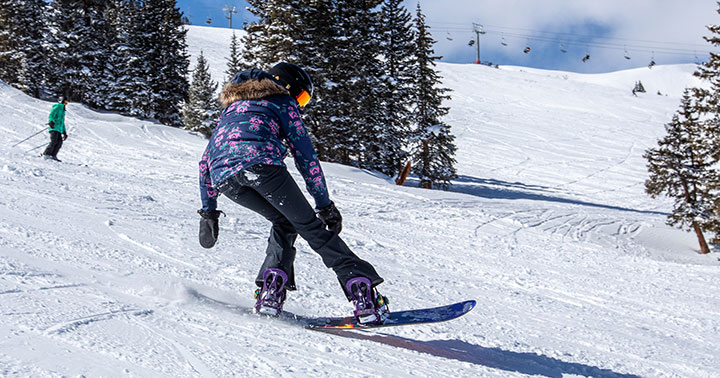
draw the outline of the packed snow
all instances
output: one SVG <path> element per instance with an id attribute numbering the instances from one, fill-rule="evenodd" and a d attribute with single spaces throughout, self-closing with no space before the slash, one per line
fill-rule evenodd
<path id="1" fill-rule="evenodd" d="M 239 376 L 471 376 L 720 377 L 720 312 L 718 251 L 700 256 L 695 235 L 664 225 L 671 201 L 650 199 L 643 192 L 646 175 L 643 151 L 655 144 L 677 107 L 683 87 L 697 85 L 692 65 L 664 66 L 597 75 L 587 75 L 513 67 L 438 64 L 446 86 L 453 89 L 448 122 L 457 138 L 458 178 L 448 192 L 396 186 L 390 177 L 341 165 L 323 163 L 332 197 L 344 216 L 343 238 L 356 253 L 374 264 L 387 281 L 379 289 L 391 299 L 391 309 L 425 308 L 475 298 L 479 306 L 464 317 L 445 323 L 330 334 L 307 330 L 291 319 L 269 319 L 252 314 L 254 279 L 263 257 L 270 225 L 263 219 L 221 197 L 218 208 L 225 211 L 217 247 L 208 251 L 198 245 L 197 163 L 207 140 L 190 132 L 69 104 L 66 121 L 70 135 L 59 154 L 62 163 L 39 159 L 46 132 L 13 148 L 14 144 L 44 127 L 52 103 L 34 99 L 0 84 L 0 130 L 5 136 L 0 146 L 0 372 L 0 376 L 130 376 L 134 377 Z M 303 316 L 343 316 L 352 313 L 333 274 L 304 241 L 299 241 L 296 268 L 299 290 L 290 294 L 284 309 Z M 189 38 L 193 54 L 202 49 L 217 77 L 224 71 L 230 30 L 190 27 Z M 630 90 L 641 79 L 648 92 L 634 97 Z"/>

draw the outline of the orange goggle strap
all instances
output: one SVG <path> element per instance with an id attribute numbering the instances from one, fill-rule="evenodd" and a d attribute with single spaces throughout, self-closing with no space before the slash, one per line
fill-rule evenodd
<path id="1" fill-rule="evenodd" d="M 296 97 L 296 99 L 300 107 L 305 107 L 309 102 L 311 98 L 310 94 L 306 91 L 302 90 L 300 94 Z"/>

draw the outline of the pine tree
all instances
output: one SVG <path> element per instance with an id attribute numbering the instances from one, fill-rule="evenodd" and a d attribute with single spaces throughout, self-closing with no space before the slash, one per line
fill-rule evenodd
<path id="1" fill-rule="evenodd" d="M 243 57 L 247 68 L 267 68 L 275 63 L 283 61 L 292 61 L 291 54 L 295 50 L 291 31 L 297 23 L 297 13 L 292 11 L 298 9 L 297 0 L 247 0 L 249 12 L 255 16 L 256 20 L 246 26 L 246 35 L 243 39 L 244 50 Z"/>
<path id="2" fill-rule="evenodd" d="M 44 95 L 44 87 L 47 76 L 47 66 L 46 58 L 48 54 L 45 48 L 45 38 L 48 33 L 46 20 L 43 16 L 47 7 L 46 3 L 42 0 L 0 0 L 0 79 L 37 98 Z"/>
<path id="3" fill-rule="evenodd" d="M 343 18 L 343 26 L 347 39 L 344 48 L 353 54 L 348 55 L 347 73 L 351 76 L 342 86 L 347 92 L 349 102 L 339 105 L 350 115 L 344 125 L 350 138 L 348 145 L 351 156 L 357 166 L 366 169 L 392 174 L 383 163 L 382 154 L 386 152 L 386 131 L 391 118 L 384 110 L 389 94 L 386 76 L 381 63 L 380 39 L 381 21 L 380 13 L 376 8 L 380 2 L 367 0 L 365 1 L 348 1 L 344 8 L 348 11 Z"/>
<path id="4" fill-rule="evenodd" d="M 117 81 L 114 92 L 112 107 L 126 115 L 142 118 L 151 118 L 152 96 L 151 77 L 147 74 L 154 68 L 150 57 L 146 56 L 146 52 L 151 46 L 148 37 L 155 26 L 146 20 L 145 11 L 142 1 L 130 0 L 121 0 L 120 9 L 114 22 L 117 38 L 115 42 L 118 49 L 116 59 Z M 152 59 L 157 59 L 154 54 Z"/>
<path id="5" fill-rule="evenodd" d="M 181 105 L 186 99 L 189 86 L 187 75 L 189 65 L 186 38 L 187 31 L 182 22 L 182 14 L 176 6 L 176 0 L 144 0 L 142 10 L 144 20 L 142 29 L 145 33 L 146 52 L 141 57 L 147 61 L 149 68 L 146 72 L 149 91 L 148 102 L 143 104 L 147 117 L 156 119 L 165 125 L 178 126 L 182 125 L 180 110 Z"/>
<path id="6" fill-rule="evenodd" d="M 413 56 L 414 47 L 409 13 L 403 9 L 399 0 L 327 0 L 302 1 L 298 0 L 270 1 L 249 0 L 250 10 L 258 19 L 246 27 L 244 61 L 253 67 L 266 68 L 278 61 L 287 61 L 300 65 L 310 74 L 315 85 L 315 92 L 311 103 L 305 110 L 304 119 L 321 159 L 380 171 L 387 174 L 394 174 L 403 166 L 408 155 L 405 148 L 408 143 L 412 85 L 415 79 Z"/>
<path id="7" fill-rule="evenodd" d="M 680 109 L 673 117 L 672 121 L 665 126 L 667 135 L 658 142 L 658 147 L 647 150 L 644 156 L 648 161 L 649 178 L 645 183 L 646 192 L 653 198 L 663 194 L 674 199 L 675 203 L 672 213 L 668 218 L 668 225 L 694 229 L 698 239 L 702 253 L 709 253 L 709 249 L 702 231 L 717 229 L 719 221 L 715 213 L 720 197 L 716 186 L 720 177 L 717 165 L 720 160 L 720 144 L 716 135 L 710 135 L 700 120 L 698 107 L 689 90 L 685 90 Z"/>
<path id="8" fill-rule="evenodd" d="M 701 112 L 720 114 L 720 53 L 710 52 L 710 57 L 708 61 L 698 65 L 694 75 L 699 78 L 710 83 L 710 89 L 693 88 L 694 95 L 698 100 Z M 703 38 L 715 47 L 720 47 L 720 25 L 710 25 L 706 26 L 712 35 Z M 720 2 L 717 2 L 718 6 L 717 12 L 720 13 Z"/>
<path id="9" fill-rule="evenodd" d="M 106 10 L 105 17 L 108 26 L 106 30 L 107 34 L 105 38 L 110 53 L 103 71 L 98 80 L 100 97 L 102 101 L 102 107 L 107 110 L 115 111 L 130 115 L 130 111 L 133 94 L 125 90 L 129 87 L 132 76 L 129 68 L 131 59 L 141 51 L 132 49 L 131 39 L 136 11 L 135 1 L 119 0 L 110 1 Z"/>
<path id="10" fill-rule="evenodd" d="M 421 188 L 430 188 L 438 186 L 446 190 L 450 184 L 450 180 L 456 178 L 455 161 L 454 156 L 456 149 L 454 142 L 454 137 L 450 132 L 450 126 L 442 122 L 441 118 L 448 113 L 449 108 L 441 106 L 443 101 L 451 97 L 445 94 L 451 90 L 439 87 L 441 80 L 434 68 L 436 60 L 441 58 L 435 56 L 432 48 L 434 41 L 425 22 L 425 17 L 418 3 L 415 24 L 416 31 L 414 69 L 413 77 L 414 81 L 413 102 L 415 115 L 414 120 L 417 127 L 414 137 L 411 155 L 413 162 L 412 172 L 419 176 Z"/>
<path id="11" fill-rule="evenodd" d="M 56 94 L 64 96 L 73 101 L 84 102 L 92 101 L 95 95 L 92 85 L 103 59 L 106 54 L 104 50 L 103 33 L 98 31 L 97 27 L 101 27 L 106 2 L 98 0 L 52 0 L 48 19 L 52 20 L 51 28 L 53 29 L 52 37 L 49 42 L 51 49 L 49 65 L 50 69 L 48 83 L 49 90 Z"/>
<path id="12" fill-rule="evenodd" d="M 379 37 L 379 14 L 375 8 L 379 5 L 379 1 L 336 0 L 334 4 L 334 12 L 329 20 L 332 28 L 328 34 L 322 64 L 325 83 L 323 98 L 318 103 L 322 108 L 312 110 L 316 126 L 311 129 L 321 145 L 319 155 L 328 160 L 370 169 L 378 169 L 381 165 L 377 155 L 383 151 L 377 140 L 378 131 L 383 125 L 386 114 L 381 114 L 382 106 L 377 106 L 383 99 L 382 68 L 380 64 Z"/>
<path id="13" fill-rule="evenodd" d="M 335 112 L 335 99 L 331 93 L 337 82 L 331 81 L 330 77 L 336 77 L 336 62 L 340 60 L 334 46 L 338 36 L 338 30 L 336 25 L 337 15 L 337 9 L 333 0 L 317 0 L 298 4 L 293 2 L 293 10 L 297 15 L 297 22 L 292 28 L 295 48 L 294 57 L 295 63 L 303 67 L 313 80 L 315 90 L 310 105 L 306 108 L 303 118 L 318 153 L 318 157 L 324 160 L 330 160 L 329 156 L 334 152 L 328 139 L 332 133 L 330 122 Z"/>
<path id="14" fill-rule="evenodd" d="M 225 83 L 231 82 L 235 75 L 237 73 L 243 70 L 242 57 L 240 48 L 239 41 L 234 31 L 233 33 L 230 45 L 230 54 L 226 61 L 227 61 L 225 75 Z"/>
<path id="15" fill-rule="evenodd" d="M 21 4 L 14 0 L 2 0 L 0 3 L 0 80 L 12 85 L 18 85 L 21 81 L 21 68 L 24 57 L 20 49 L 16 42 L 14 32 L 17 28 L 18 18 L 20 12 Z"/>
<path id="16" fill-rule="evenodd" d="M 412 27 L 412 17 L 409 11 L 402 6 L 402 0 L 385 0 L 382 5 L 379 38 L 380 55 L 382 59 L 384 76 L 382 85 L 383 93 L 378 94 L 380 101 L 377 107 L 384 116 L 382 127 L 377 132 L 377 140 L 381 150 L 375 155 L 378 160 L 378 170 L 390 175 L 394 175 L 400 171 L 409 157 L 405 147 L 409 145 L 412 114 L 411 110 L 412 90 L 412 65 L 415 48 L 414 43 L 415 36 Z"/>
<path id="17" fill-rule="evenodd" d="M 709 88 L 693 88 L 693 92 L 702 120 L 702 126 L 709 138 L 720 146 L 720 112 L 720 54 L 711 52 L 709 60 L 699 65 L 694 75 L 710 84 Z M 720 25 L 711 25 L 707 27 L 710 35 L 705 37 L 705 40 L 715 47 L 720 47 Z M 710 241 L 714 244 L 720 244 L 720 199 L 717 200 L 715 216 L 718 221 L 713 223 L 719 226 L 709 226 L 707 230 L 716 232 L 716 236 Z M 714 181 L 714 190 L 720 191 L 720 182 Z M 720 160 L 720 157 L 714 154 L 713 159 Z M 717 2 L 718 8 L 717 12 L 720 13 L 720 2 Z M 720 147 L 715 150 L 720 154 Z"/>
<path id="18" fill-rule="evenodd" d="M 313 23 L 323 23 L 321 15 L 326 14 L 327 29 L 316 24 L 314 40 L 320 42 L 317 36 L 325 34 L 325 38 L 317 51 L 322 61 L 314 60 L 314 67 L 319 68 L 322 83 L 316 91 L 316 98 L 308 110 L 311 121 L 311 130 L 317 141 L 318 156 L 322 159 L 349 165 L 357 161 L 357 155 L 359 147 L 356 108 L 358 94 L 353 87 L 353 83 L 361 78 L 357 76 L 355 65 L 357 51 L 353 45 L 353 39 L 358 37 L 355 30 L 357 12 L 349 1 L 336 0 L 328 1 L 330 10 L 324 10 L 319 7 L 314 10 Z"/>
<path id="19" fill-rule="evenodd" d="M 209 72 L 208 64 L 201 51 L 197 64 L 193 73 L 193 77 L 188 94 L 188 101 L 183 109 L 182 119 L 186 129 L 199 132 L 209 137 L 214 129 L 215 125 L 220 113 L 218 100 L 216 92 L 218 86 L 217 82 L 213 81 Z"/>
<path id="20" fill-rule="evenodd" d="M 102 109 L 106 108 L 105 88 L 101 78 L 111 60 L 113 53 L 110 49 L 110 45 L 114 35 L 110 25 L 106 18 L 112 1 L 101 1 L 97 0 L 94 5 L 88 9 L 90 21 L 88 27 L 88 33 L 94 37 L 86 43 L 91 54 L 87 56 L 87 69 L 84 86 L 81 102 L 95 108 Z"/>

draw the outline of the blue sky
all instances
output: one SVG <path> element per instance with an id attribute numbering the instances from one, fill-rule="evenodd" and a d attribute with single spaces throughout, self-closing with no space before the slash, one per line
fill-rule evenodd
<path id="1" fill-rule="evenodd" d="M 443 61 L 455 63 L 472 63 L 475 59 L 476 47 L 467 45 L 474 38 L 473 23 L 481 24 L 485 33 L 481 37 L 480 48 L 481 60 L 504 65 L 515 65 L 578 72 L 604 72 L 647 66 L 652 59 L 658 64 L 691 63 L 705 59 L 712 47 L 701 38 L 707 34 L 706 25 L 720 23 L 715 0 L 422 0 L 421 4 L 436 42 L 436 53 L 443 56 Z M 229 23 L 222 8 L 234 6 L 238 13 L 233 14 L 233 28 L 241 28 L 242 22 L 253 17 L 245 8 L 245 0 L 179 0 L 178 5 L 193 24 L 227 28 Z M 404 2 L 414 15 L 417 4 L 416 0 Z M 530 53 L 524 53 L 525 47 L 530 47 Z M 582 60 L 588 54 L 590 59 Z"/>

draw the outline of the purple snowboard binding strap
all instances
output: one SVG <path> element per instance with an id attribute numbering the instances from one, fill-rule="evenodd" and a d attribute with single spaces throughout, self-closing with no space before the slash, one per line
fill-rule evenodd
<path id="1" fill-rule="evenodd" d="M 282 310 L 286 295 L 285 285 L 288 280 L 287 274 L 280 269 L 270 268 L 263 271 L 263 279 L 264 283 L 262 289 L 256 290 L 256 297 L 255 312 L 272 316 L 278 316 Z"/>
<path id="2" fill-rule="evenodd" d="M 347 281 L 346 286 L 347 292 L 351 294 L 352 301 L 355 306 L 354 315 L 359 324 L 375 324 L 382 323 L 387 317 L 389 313 L 387 305 L 387 299 L 379 294 L 372 288 L 370 280 L 365 277 L 356 277 Z"/>

